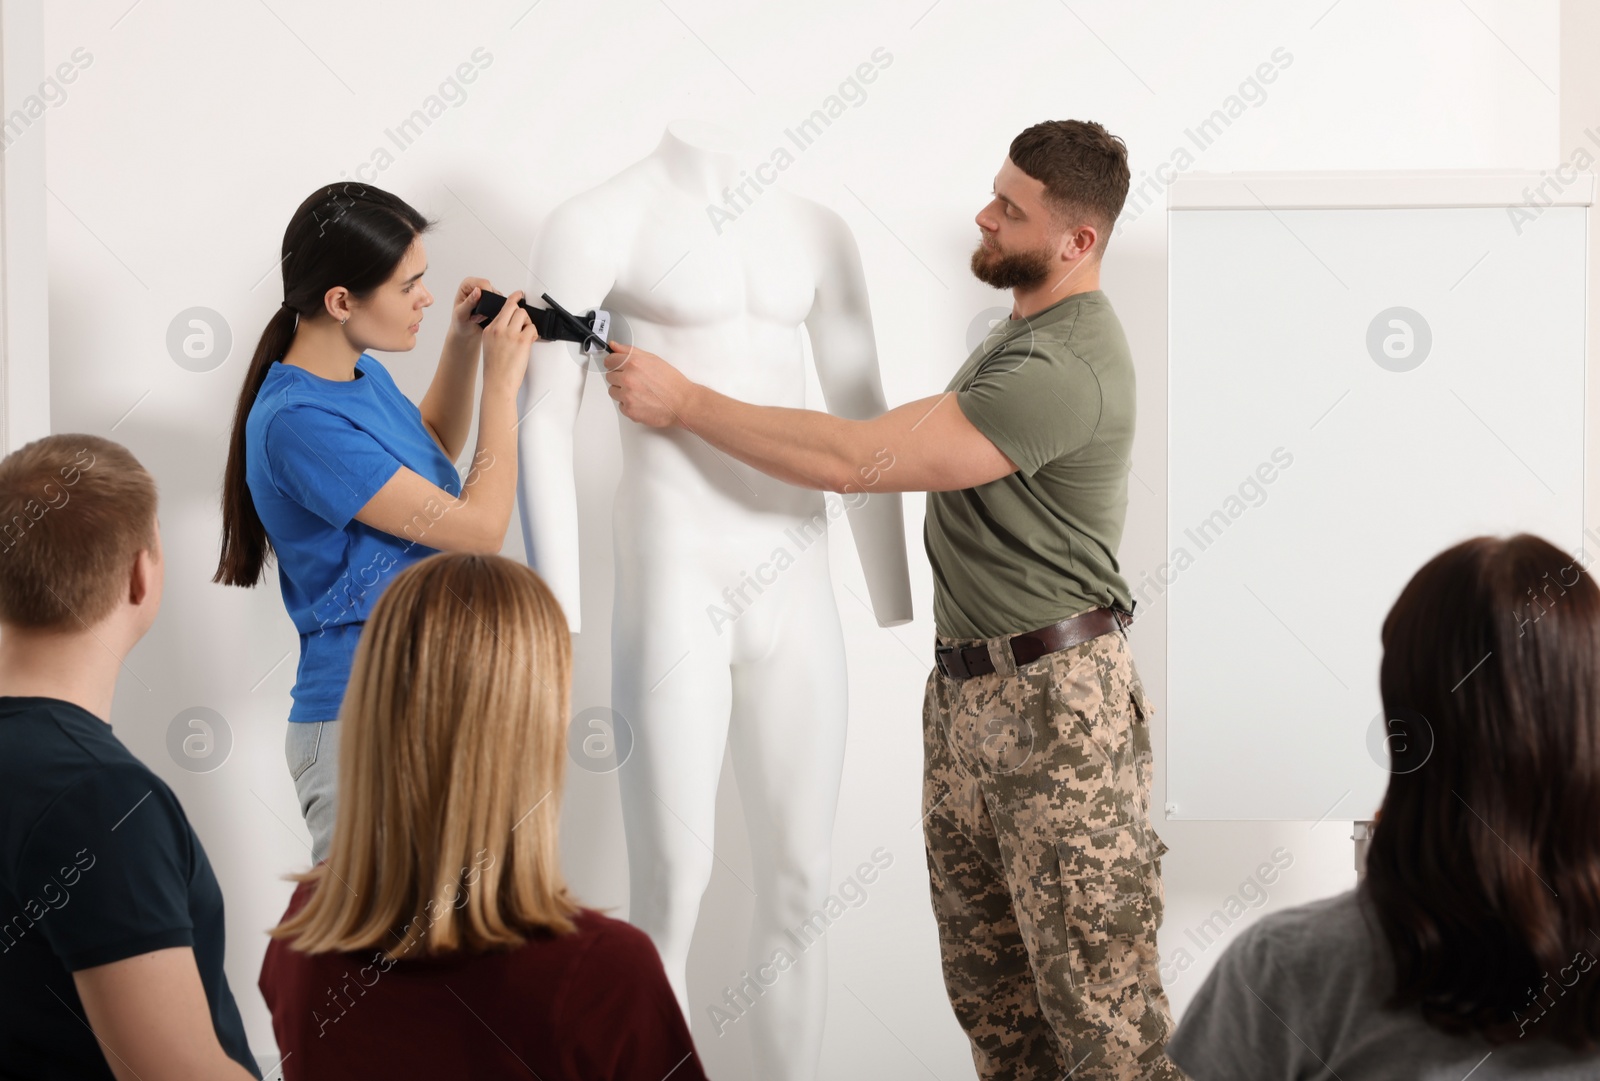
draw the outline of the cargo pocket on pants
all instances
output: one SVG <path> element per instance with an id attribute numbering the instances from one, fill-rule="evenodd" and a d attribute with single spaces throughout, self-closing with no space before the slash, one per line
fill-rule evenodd
<path id="1" fill-rule="evenodd" d="M 1166 1036 L 1167 1020 L 1149 996 L 1160 993 L 1157 931 L 1163 911 L 1159 861 L 1168 848 L 1147 824 L 1126 822 L 1057 841 L 1067 966 L 1072 980 L 1072 1012 L 1085 1040 L 1101 1040 L 1109 1054 L 1120 1046 L 1135 1056 Z"/>
<path id="2" fill-rule="evenodd" d="M 1141 679 L 1136 676 L 1131 686 L 1131 697 L 1140 722 L 1147 725 L 1151 722 L 1155 712 L 1154 707 L 1144 690 Z"/>

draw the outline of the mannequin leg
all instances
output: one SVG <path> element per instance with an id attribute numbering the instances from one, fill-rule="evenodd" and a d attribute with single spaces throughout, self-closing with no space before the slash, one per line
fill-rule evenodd
<path id="1" fill-rule="evenodd" d="M 825 1018 L 828 974 L 825 937 L 793 933 L 823 907 L 830 890 L 832 838 L 844 753 L 847 713 L 846 671 L 842 635 L 823 563 L 819 582 L 803 583 L 782 599 L 773 645 L 763 658 L 734 665 L 733 678 L 732 758 L 747 819 L 757 893 L 747 960 L 751 974 L 763 968 L 772 979 L 748 1012 L 757 1078 L 767 1081 L 810 1081 L 815 1077 Z M 787 970 L 772 963 L 780 949 L 795 959 Z"/>
<path id="2" fill-rule="evenodd" d="M 613 645 L 613 708 L 626 719 L 634 738 L 631 754 L 618 773 L 630 876 L 629 922 L 651 935 L 684 1015 L 692 1020 L 686 982 L 687 956 L 703 894 L 714 869 L 713 843 L 716 795 L 727 735 L 731 688 L 726 647 L 674 633 L 672 625 L 645 628 L 637 616 L 630 624 L 642 630 L 631 634 L 618 622 Z"/>

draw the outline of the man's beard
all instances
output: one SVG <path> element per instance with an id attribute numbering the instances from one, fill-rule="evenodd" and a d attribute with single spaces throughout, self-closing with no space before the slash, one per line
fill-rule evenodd
<path id="1" fill-rule="evenodd" d="M 1028 289 L 1043 283 L 1050 274 L 1052 261 L 1050 253 L 1042 250 L 1004 253 L 985 247 L 981 244 L 972 254 L 970 262 L 972 272 L 981 282 L 998 289 Z"/>

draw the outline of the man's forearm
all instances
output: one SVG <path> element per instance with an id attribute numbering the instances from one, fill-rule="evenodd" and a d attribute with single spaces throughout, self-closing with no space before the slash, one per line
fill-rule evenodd
<path id="1" fill-rule="evenodd" d="M 800 487 L 836 491 L 856 472 L 855 445 L 861 423 L 817 411 L 744 403 L 695 383 L 677 415 L 680 424 L 716 448 L 776 478 Z"/>

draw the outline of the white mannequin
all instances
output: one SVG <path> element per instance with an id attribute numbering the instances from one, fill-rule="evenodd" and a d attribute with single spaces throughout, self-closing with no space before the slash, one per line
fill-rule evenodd
<path id="1" fill-rule="evenodd" d="M 830 854 L 847 719 L 845 656 L 829 574 L 823 493 L 784 484 L 719 453 L 689 431 L 649 429 L 619 418 L 623 460 L 614 518 L 615 597 L 612 637 L 612 705 L 634 731 L 632 755 L 618 772 L 630 867 L 630 921 L 652 936 L 686 1017 L 724 1001 L 690 1002 L 686 984 L 687 955 L 702 896 L 711 876 L 715 796 L 726 740 L 730 744 L 749 829 L 757 896 L 747 959 L 749 974 L 766 973 L 748 1013 L 758 1078 L 813 1079 L 820 1050 L 827 985 L 825 941 L 800 951 L 788 934 L 823 906 L 831 888 Z M 817 204 L 768 187 L 718 233 L 710 213 L 757 163 L 728 132 L 692 121 L 674 121 L 652 154 L 553 210 L 534 247 L 529 303 L 545 291 L 575 314 L 600 306 L 625 319 L 637 345 L 677 363 L 689 378 L 749 402 L 802 408 L 805 383 L 801 323 L 810 334 L 818 377 L 830 412 L 850 418 L 874 417 L 886 409 L 858 251 L 842 218 Z M 568 343 L 536 343 L 523 390 L 519 448 L 520 508 L 528 556 L 579 630 L 579 554 L 572 433 L 588 373 Z M 876 618 L 882 627 L 910 621 L 911 606 L 900 495 L 874 493 L 866 477 L 844 499 Z M 771 965 L 780 948 L 798 963 Z"/>

